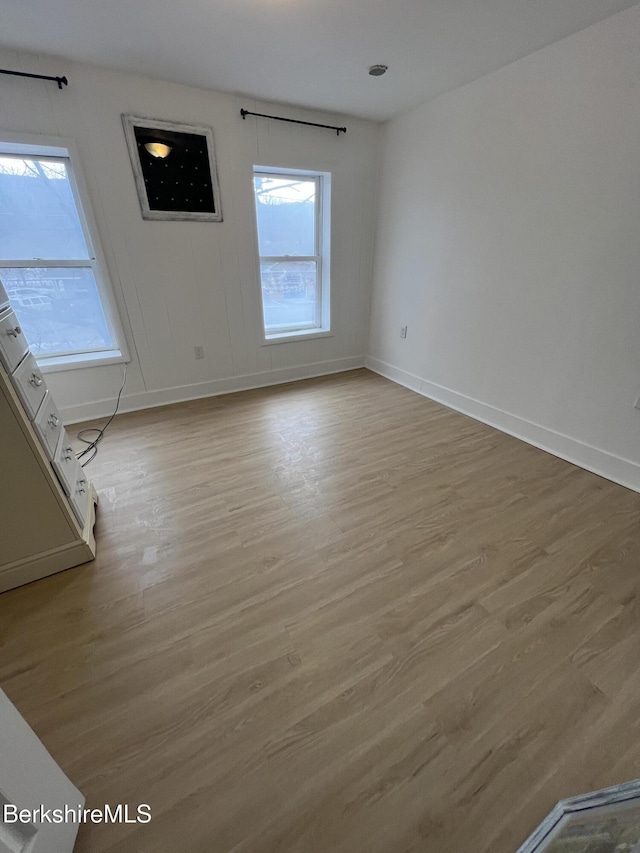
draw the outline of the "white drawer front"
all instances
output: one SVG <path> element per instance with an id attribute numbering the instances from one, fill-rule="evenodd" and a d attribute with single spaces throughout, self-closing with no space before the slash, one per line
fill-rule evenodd
<path id="1" fill-rule="evenodd" d="M 46 384 L 33 355 L 29 353 L 11 376 L 12 382 L 31 420 L 35 418 L 47 390 Z"/>
<path id="2" fill-rule="evenodd" d="M 59 439 L 54 458 L 52 464 L 67 496 L 71 496 L 78 477 L 79 464 L 68 436 L 64 427 L 60 433 Z"/>
<path id="3" fill-rule="evenodd" d="M 1 281 L 0 282 L 0 309 L 9 303 L 9 299 L 5 289 Z"/>
<path id="4" fill-rule="evenodd" d="M 50 460 L 53 460 L 62 427 L 62 423 L 60 414 L 51 396 L 50 392 L 47 392 L 34 421 L 34 426 L 40 438 L 44 448 Z"/>
<path id="5" fill-rule="evenodd" d="M 25 336 L 15 314 L 11 309 L 0 314 L 0 359 L 9 373 L 13 372 L 28 351 L 28 344 Z"/>
<path id="6" fill-rule="evenodd" d="M 75 514 L 81 526 L 84 527 L 85 522 L 89 506 L 89 499 L 90 487 L 88 478 L 84 473 L 82 467 L 78 464 L 77 472 L 70 499 Z"/>

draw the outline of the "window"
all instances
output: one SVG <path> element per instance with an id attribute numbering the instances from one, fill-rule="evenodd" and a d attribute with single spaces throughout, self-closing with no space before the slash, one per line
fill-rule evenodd
<path id="1" fill-rule="evenodd" d="M 121 347 L 122 335 L 116 324 L 115 309 L 107 292 L 100 264 L 96 256 L 71 165 L 68 148 L 0 143 L 0 277 L 31 348 L 41 367 L 53 366 L 66 367 L 127 359 Z"/>
<path id="2" fill-rule="evenodd" d="M 274 170 L 256 167 L 254 171 L 254 185 L 265 342 L 330 333 L 329 270 L 330 174 Z"/>

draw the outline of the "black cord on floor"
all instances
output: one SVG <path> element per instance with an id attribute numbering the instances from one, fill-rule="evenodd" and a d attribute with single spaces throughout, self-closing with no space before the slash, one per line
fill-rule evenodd
<path id="1" fill-rule="evenodd" d="M 102 428 L 88 428 L 81 430 L 77 434 L 77 438 L 88 446 L 77 455 L 77 459 L 80 460 L 89 453 L 91 453 L 88 459 L 81 463 L 82 468 L 88 465 L 96 456 L 98 452 L 98 445 L 104 436 L 105 432 L 114 418 L 118 410 L 121 396 L 123 390 L 126 382 L 127 372 L 127 364 L 125 363 L 122 383 L 118 393 L 115 409 L 105 424 Z M 83 436 L 88 433 L 98 433 L 94 439 L 89 439 Z"/>

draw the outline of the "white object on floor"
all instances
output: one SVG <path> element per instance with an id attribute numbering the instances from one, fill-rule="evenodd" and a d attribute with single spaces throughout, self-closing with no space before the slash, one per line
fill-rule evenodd
<path id="1" fill-rule="evenodd" d="M 71 853 L 78 830 L 78 822 L 54 823 L 38 820 L 25 823 L 13 821 L 15 807 L 32 811 L 42 806 L 48 809 L 59 809 L 68 806 L 77 812 L 79 807 L 84 806 L 85 798 L 68 779 L 29 726 L 3 692 L 0 689 L 0 853 Z"/>

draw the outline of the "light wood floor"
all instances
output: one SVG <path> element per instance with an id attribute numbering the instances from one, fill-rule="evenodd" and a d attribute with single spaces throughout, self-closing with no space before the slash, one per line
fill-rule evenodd
<path id="1" fill-rule="evenodd" d="M 640 496 L 363 371 L 122 416 L 115 420 L 90 470 L 100 493 L 97 561 L 0 596 L 0 684 L 92 805 L 145 802 L 153 807 L 150 825 L 84 826 L 79 832 L 78 853 L 315 853 L 512 853 L 559 798 L 640 776 Z"/>

